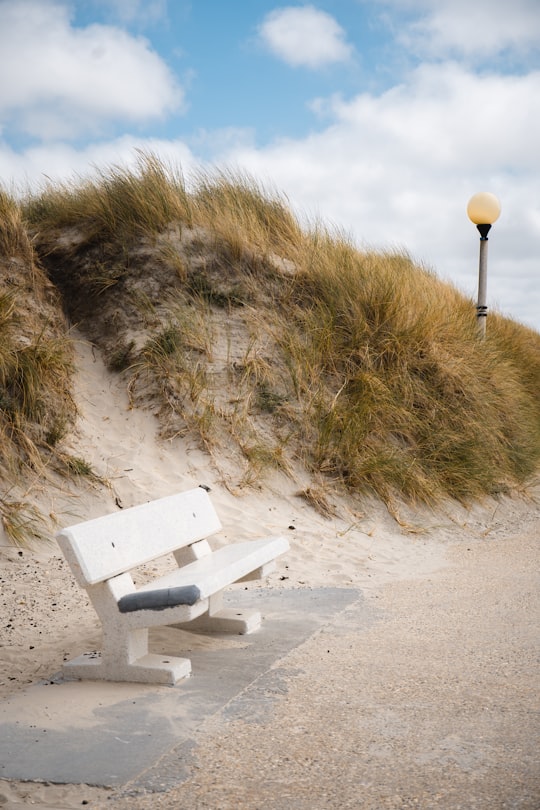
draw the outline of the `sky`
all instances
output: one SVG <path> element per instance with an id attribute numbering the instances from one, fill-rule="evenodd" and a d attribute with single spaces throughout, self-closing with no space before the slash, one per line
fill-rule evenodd
<path id="1" fill-rule="evenodd" d="M 361 249 L 406 250 L 414 260 L 477 299 L 479 234 L 466 215 L 467 202 L 474 193 L 487 190 L 499 198 L 503 212 L 489 234 L 488 306 L 540 331 L 540 8 L 537 0 L 318 0 L 305 3 L 251 0 L 0 0 L 0 184 L 14 192 L 37 189 L 48 179 L 73 179 L 113 164 L 133 164 L 141 148 L 181 167 L 186 177 L 201 167 L 247 172 L 270 190 L 282 192 L 303 222 L 321 221 L 347 233 Z"/>

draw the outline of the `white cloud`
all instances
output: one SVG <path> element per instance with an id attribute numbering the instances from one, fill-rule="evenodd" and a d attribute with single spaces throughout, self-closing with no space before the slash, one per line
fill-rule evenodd
<path id="1" fill-rule="evenodd" d="M 401 43 L 425 56 L 441 58 L 450 55 L 461 55 L 473 60 L 495 57 L 508 50 L 521 58 L 530 49 L 537 48 L 540 41 L 540 14 L 537 0 L 467 0 L 384 0 L 384 6 L 418 15 L 418 19 L 396 31 L 396 36 Z"/>
<path id="2" fill-rule="evenodd" d="M 14 129 L 43 140 L 62 137 L 70 138 L 101 132 L 106 125 L 119 121 L 135 124 L 160 117 L 182 103 L 182 92 L 168 68 L 143 38 L 136 38 L 117 28 L 94 24 L 82 29 L 71 26 L 67 5 L 44 0 L 5 0 L 0 5 L 0 70 L 7 78 L 0 84 L 0 119 L 9 119 Z"/>
<path id="3" fill-rule="evenodd" d="M 298 7 L 286 7 L 274 10 L 267 15 L 258 30 L 260 39 L 270 51 L 290 65 L 296 67 L 301 66 L 317 68 L 330 64 L 349 60 L 353 52 L 351 45 L 347 43 L 345 32 L 332 16 L 310 5 Z"/>
<path id="4" fill-rule="evenodd" d="M 490 237 L 490 300 L 540 329 L 540 284 L 536 267 L 540 240 L 540 209 L 537 189 L 540 185 L 540 72 L 524 76 L 476 76 L 453 64 L 420 66 L 404 83 L 380 95 L 362 94 L 348 102 L 336 97 L 329 105 L 334 119 L 326 129 L 302 139 L 280 141 L 262 149 L 241 147 L 223 150 L 219 161 L 241 166 L 284 190 L 298 208 L 347 228 L 360 243 L 381 248 L 402 247 L 471 294 L 475 293 L 477 274 L 477 232 L 466 216 L 466 203 L 475 191 L 493 191 L 502 201 L 502 214 Z"/>

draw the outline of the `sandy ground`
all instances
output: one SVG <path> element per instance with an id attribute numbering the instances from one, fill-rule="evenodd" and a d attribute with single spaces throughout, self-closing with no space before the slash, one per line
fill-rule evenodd
<path id="1" fill-rule="evenodd" d="M 273 810 L 324 808 L 361 808 L 365 810 L 388 808 L 423 808 L 466 809 L 539 808 L 540 800 L 537 645 L 538 633 L 537 584 L 531 575 L 538 553 L 533 535 L 487 543 L 476 547 L 460 544 L 451 551 L 452 567 L 421 581 L 406 581 L 385 586 L 377 596 L 382 619 L 368 630 L 358 631 L 352 610 L 339 625 L 324 629 L 279 664 L 288 674 L 285 692 L 274 697 L 264 725 L 248 717 L 228 723 L 225 711 L 216 716 L 202 733 L 190 779 L 171 793 L 137 798 L 130 795 L 98 805 L 119 808 L 269 808 Z"/>
<path id="2" fill-rule="evenodd" d="M 273 696 L 264 724 L 246 717 L 231 723 L 221 711 L 201 728 L 190 779 L 172 792 L 148 797 L 130 794 L 129 786 L 115 792 L 86 786 L 63 786 L 0 782 L 0 807 L 72 808 L 81 806 L 125 808 L 311 808 L 421 808 L 502 810 L 508 808 L 540 809 L 538 746 L 538 576 L 539 490 L 534 488 L 528 497 L 492 499 L 467 510 L 454 504 L 436 513 L 402 508 L 397 522 L 379 503 L 335 500 L 337 516 L 326 519 L 296 493 L 306 483 L 277 478 L 243 494 L 235 491 L 224 459 L 214 464 L 199 450 L 180 441 L 158 442 L 154 415 L 130 409 L 120 384 L 107 374 L 88 346 L 81 342 L 78 387 L 82 416 L 73 451 L 89 460 L 112 484 L 108 491 L 89 486 L 82 494 L 43 492 L 42 503 L 64 525 L 204 483 L 209 486 L 224 527 L 217 543 L 276 533 L 286 533 L 292 548 L 269 580 L 251 587 L 359 587 L 377 610 L 378 619 L 369 629 L 358 630 L 352 609 L 278 663 L 288 673 L 282 694 Z M 36 681 L 52 677 L 67 659 L 99 645 L 99 625 L 92 609 L 53 542 L 36 549 L 0 547 L 0 700 Z"/>

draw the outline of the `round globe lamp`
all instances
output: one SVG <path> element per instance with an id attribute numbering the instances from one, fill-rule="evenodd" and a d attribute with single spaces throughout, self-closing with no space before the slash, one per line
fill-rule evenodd
<path id="1" fill-rule="evenodd" d="M 487 192 L 480 192 L 472 196 L 467 205 L 467 213 L 470 220 L 476 225 L 480 235 L 479 275 L 477 309 L 477 324 L 480 337 L 484 338 L 486 333 L 487 313 L 487 254 L 488 234 L 493 223 L 499 218 L 501 210 L 500 202 L 494 194 Z"/>
<path id="2" fill-rule="evenodd" d="M 467 208 L 467 213 L 471 221 L 477 226 L 487 224 L 491 225 L 499 218 L 501 211 L 501 206 L 499 200 L 494 194 L 487 192 L 479 192 L 470 199 Z"/>

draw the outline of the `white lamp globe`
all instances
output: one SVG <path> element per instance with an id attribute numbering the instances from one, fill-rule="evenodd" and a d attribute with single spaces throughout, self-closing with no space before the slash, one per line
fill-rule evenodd
<path id="1" fill-rule="evenodd" d="M 471 197 L 467 206 L 467 213 L 470 220 L 476 225 L 491 225 L 499 218 L 501 211 L 501 205 L 498 199 L 494 194 L 487 192 L 479 192 Z"/>

